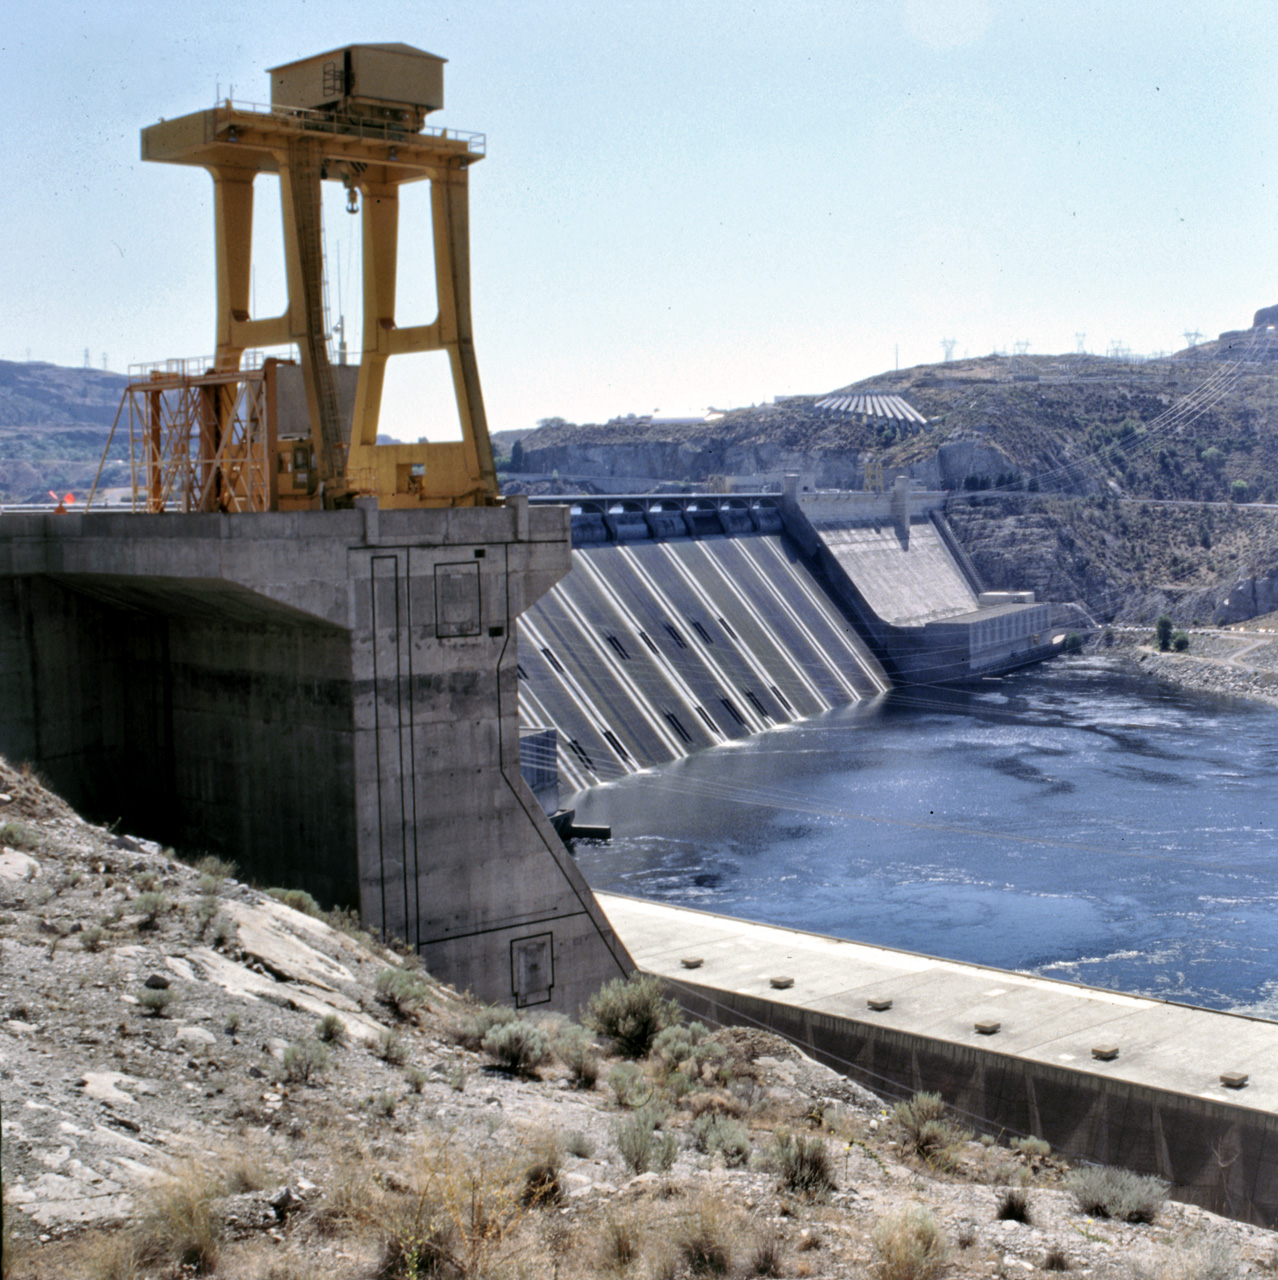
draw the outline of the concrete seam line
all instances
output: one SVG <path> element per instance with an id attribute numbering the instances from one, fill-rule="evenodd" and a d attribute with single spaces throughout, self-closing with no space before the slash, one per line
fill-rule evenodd
<path id="1" fill-rule="evenodd" d="M 590 903 L 584 899 L 560 858 L 559 854 L 545 834 L 508 773 L 504 736 L 499 730 L 503 715 L 503 698 L 500 673 L 515 632 L 516 619 L 512 621 L 509 611 L 509 598 L 507 594 L 507 618 L 506 633 L 497 662 L 498 677 L 497 681 L 499 769 L 503 781 L 535 830 L 552 861 L 594 926 L 601 940 L 623 975 L 628 972 L 614 945 L 615 931 L 591 894 Z M 502 547 L 506 581 L 509 582 L 509 544 Z"/>
<path id="2" fill-rule="evenodd" d="M 556 921 L 590 914 L 583 909 L 582 911 L 570 912 L 510 924 L 496 925 L 488 928 L 473 930 L 453 935 L 445 935 L 423 941 L 420 946 L 442 945 L 450 942 L 497 932 L 520 930 L 546 924 L 552 924 Z"/>

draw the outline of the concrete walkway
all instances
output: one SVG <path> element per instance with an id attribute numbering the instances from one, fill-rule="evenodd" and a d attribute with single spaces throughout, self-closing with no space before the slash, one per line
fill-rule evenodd
<path id="1" fill-rule="evenodd" d="M 682 981 L 973 1049 L 1012 1055 L 1048 1066 L 1250 1109 L 1278 1114 L 1278 1023 L 810 934 L 601 892 L 597 899 L 638 966 L 676 982 Z M 1227 1073 L 1246 1073 L 1250 1082 L 1241 1089 L 1222 1086 L 1220 1076 Z M 1093 1057 L 1094 1047 L 1117 1047 L 1118 1056 L 1107 1061 Z M 792 977 L 794 986 L 780 991 L 770 984 L 773 977 Z M 868 999 L 893 1001 L 890 1010 L 872 1011 Z M 994 1034 L 978 1033 L 976 1023 L 998 1022 Z M 683 958 L 701 957 L 701 966 L 687 970 Z"/>

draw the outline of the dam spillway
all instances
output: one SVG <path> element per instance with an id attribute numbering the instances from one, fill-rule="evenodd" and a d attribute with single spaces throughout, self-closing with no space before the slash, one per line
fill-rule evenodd
<path id="1" fill-rule="evenodd" d="M 520 708 L 525 724 L 554 724 L 560 735 L 559 770 L 575 790 L 883 692 L 891 685 L 883 668 L 782 534 L 753 532 L 738 535 L 576 547 L 569 577 L 520 619 Z"/>
<path id="2" fill-rule="evenodd" d="M 896 683 L 929 683 L 997 673 L 1053 653 L 1063 637 L 1051 635 L 1052 606 L 1034 602 L 1032 593 L 987 592 L 937 509 L 945 495 L 920 493 L 901 483 L 890 493 L 821 492 L 812 494 L 703 495 L 542 499 L 571 504 L 572 571 L 520 618 L 519 688 L 526 777 L 554 771 L 573 792 L 885 693 Z"/>

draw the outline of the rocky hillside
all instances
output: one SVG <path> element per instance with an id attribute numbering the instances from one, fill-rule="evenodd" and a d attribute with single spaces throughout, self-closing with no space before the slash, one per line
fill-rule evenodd
<path id="1" fill-rule="evenodd" d="M 92 484 L 128 379 L 121 375 L 88 368 L 65 368 L 49 364 L 0 361 L 0 503 L 45 502 L 51 489 L 60 495 L 70 491 L 82 499 Z M 125 434 L 113 447 L 112 460 L 104 474 L 104 484 L 127 483 L 127 424 Z"/>
<path id="2" fill-rule="evenodd" d="M 1119 499 L 1100 493 L 1088 499 L 1020 494 L 958 496 L 947 505 L 947 517 L 991 589 L 1030 588 L 1045 600 L 1082 600 L 1100 622 L 1147 623 L 1168 612 L 1181 624 L 1234 623 L 1278 607 L 1278 510 L 1246 505 L 1162 503 Z"/>
<path id="3" fill-rule="evenodd" d="M 924 1099 L 895 1110 L 769 1033 L 684 1027 L 659 994 L 633 985 L 595 1004 L 592 1028 L 474 1005 L 339 916 L 320 917 L 304 895 L 274 895 L 236 881 L 231 866 L 207 858 L 193 866 L 168 850 L 85 824 L 30 776 L 0 763 L 0 956 L 5 980 L 0 1066 L 3 1108 L 4 1276 L 71 1280 L 169 1280 L 200 1275 L 240 1280 L 407 1280 L 411 1277 L 777 1276 L 986 1277 L 1069 1269 L 1101 1279 L 1253 1275 L 1278 1269 L 1278 1236 L 1166 1200 L 1157 1181 L 1070 1166 L 1025 1134 L 975 1141 L 958 1118 Z M 617 1019 L 623 1003 L 668 1026 L 653 1045 Z"/>
<path id="4" fill-rule="evenodd" d="M 925 428 L 816 407 L 822 396 L 788 398 L 779 403 L 730 411 L 713 423 L 674 427 L 640 420 L 603 425 L 550 424 L 521 438 L 512 451 L 511 470 L 524 473 L 636 477 L 704 483 L 718 476 L 791 471 L 814 475 L 821 486 L 861 488 L 867 461 L 881 461 L 886 474 L 907 473 L 931 486 L 958 491 L 1004 488 L 1087 495 L 1102 489 L 1135 497 L 1202 500 L 1276 500 L 1278 490 L 1278 364 L 1225 365 L 1196 355 L 1143 366 L 1101 357 L 983 357 L 879 375 L 839 390 L 841 395 L 898 394 L 930 420 Z"/>

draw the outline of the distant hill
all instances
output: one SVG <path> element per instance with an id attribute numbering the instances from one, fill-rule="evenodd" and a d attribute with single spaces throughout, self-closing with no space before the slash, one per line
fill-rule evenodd
<path id="1" fill-rule="evenodd" d="M 1232 364 L 1238 344 L 1215 343 L 1147 365 L 1096 356 L 983 357 L 882 374 L 838 389 L 839 397 L 898 395 L 929 420 L 926 427 L 818 406 L 824 396 L 791 397 L 770 405 L 731 410 L 715 422 L 677 427 L 634 420 L 605 425 L 556 424 L 531 432 L 514 445 L 510 470 L 527 475 L 642 478 L 703 484 L 721 476 L 745 477 L 789 471 L 811 475 L 818 485 L 859 488 L 864 484 L 867 462 L 881 462 L 886 475 L 907 473 L 930 485 L 955 490 L 1032 487 L 1050 492 L 1089 494 L 1102 488 L 1131 497 L 1278 501 L 1278 364 L 1257 357 L 1278 346 L 1271 336 L 1248 351 L 1248 363 Z"/>
<path id="2" fill-rule="evenodd" d="M 123 375 L 87 368 L 67 368 L 50 364 L 0 361 L 0 503 L 17 503 L 48 500 L 48 490 L 85 496 L 96 472 L 128 379 Z M 127 482 L 128 435 L 116 440 L 102 483 L 119 485 Z"/>

